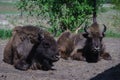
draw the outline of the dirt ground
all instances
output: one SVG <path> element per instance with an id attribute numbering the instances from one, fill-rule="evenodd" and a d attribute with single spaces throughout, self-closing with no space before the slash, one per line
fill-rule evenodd
<path id="1" fill-rule="evenodd" d="M 107 51 L 111 54 L 112 58 L 112 60 L 106 61 L 107 60 L 102 60 L 97 63 L 88 63 L 84 61 L 83 61 L 65 60 L 61 59 L 57 62 L 53 64 L 56 65 L 53 67 L 57 70 L 51 71 L 34 70 L 22 71 L 16 69 L 11 65 L 7 64 L 2 61 L 3 57 L 3 53 L 4 47 L 7 41 L 8 40 L 0 40 L 0 80 L 120 80 L 120 38 L 105 38 L 104 40 L 105 42 Z"/>

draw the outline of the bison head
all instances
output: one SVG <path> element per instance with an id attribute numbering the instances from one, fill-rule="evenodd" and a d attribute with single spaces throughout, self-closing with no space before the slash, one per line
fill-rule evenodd
<path id="1" fill-rule="evenodd" d="M 85 33 L 83 35 L 86 39 L 85 49 L 85 53 L 88 57 L 86 57 L 89 58 L 90 55 L 92 57 L 95 58 L 93 60 L 94 62 L 94 60 L 97 61 L 101 51 L 102 51 L 102 44 L 103 46 L 102 40 L 105 35 L 106 34 L 104 34 L 106 30 L 106 26 L 104 25 L 103 24 L 104 28 L 101 30 L 100 31 L 99 25 L 96 23 L 94 23 L 88 28 L 85 27 L 84 29 Z M 89 56 L 88 56 L 88 53 L 89 55 Z"/>
<path id="2" fill-rule="evenodd" d="M 43 36 L 39 38 L 40 42 L 36 50 L 35 57 L 36 60 L 42 64 L 42 68 L 45 70 L 47 70 L 51 69 L 52 65 L 53 67 L 53 62 L 55 62 L 59 60 L 58 55 L 59 53 L 58 52 L 57 43 L 52 36 Z"/>

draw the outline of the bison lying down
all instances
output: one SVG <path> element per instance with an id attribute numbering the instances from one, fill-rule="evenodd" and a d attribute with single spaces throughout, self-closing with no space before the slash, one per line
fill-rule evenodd
<path id="1" fill-rule="evenodd" d="M 86 60 L 88 62 L 96 62 L 102 58 L 106 60 L 110 60 L 111 58 L 111 57 L 105 50 L 105 46 L 102 39 L 103 39 L 104 35 L 105 36 L 106 27 L 104 24 L 104 29 L 102 30 L 100 30 L 99 25 L 96 21 L 95 23 L 94 23 L 88 28 L 84 27 L 86 28 L 84 28 L 85 32 L 81 34 L 82 33 L 76 34 L 74 34 L 69 31 L 67 31 L 63 32 L 61 36 L 59 37 L 57 41 L 59 50 L 59 52 L 62 58 L 67 59 L 69 57 L 73 58 L 71 59 L 80 60 Z"/>
<path id="2" fill-rule="evenodd" d="M 14 66 L 14 67 L 21 70 L 34 69 L 39 69 L 48 70 L 52 69 L 53 63 L 54 62 L 58 61 L 59 58 L 56 56 L 58 56 L 58 52 L 57 43 L 51 35 L 47 32 L 37 27 L 33 26 L 24 26 L 22 27 L 18 26 L 20 27 L 15 27 L 13 30 L 12 36 L 11 38 L 7 44 L 4 50 L 4 56 L 3 61 L 9 64 L 15 65 Z"/>

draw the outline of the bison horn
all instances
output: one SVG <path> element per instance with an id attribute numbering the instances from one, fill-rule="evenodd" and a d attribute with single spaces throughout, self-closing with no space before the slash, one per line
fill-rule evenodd
<path id="1" fill-rule="evenodd" d="M 42 39 L 44 39 L 44 35 L 39 33 L 38 34 L 38 38 L 41 42 Z"/>
<path id="2" fill-rule="evenodd" d="M 84 30 L 87 34 L 88 33 L 87 30 L 87 25 L 85 24 Z"/>
<path id="3" fill-rule="evenodd" d="M 107 27 L 105 26 L 107 25 L 103 24 L 104 27 L 103 32 L 106 32 Z"/>

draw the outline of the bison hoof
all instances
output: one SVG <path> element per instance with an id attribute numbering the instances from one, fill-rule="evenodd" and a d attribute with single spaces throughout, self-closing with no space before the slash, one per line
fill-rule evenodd
<path id="1" fill-rule="evenodd" d="M 23 70 L 24 71 L 28 69 L 28 65 L 21 66 L 19 65 L 20 66 L 15 66 L 16 69 Z"/>
<path id="2" fill-rule="evenodd" d="M 112 60 L 112 57 L 111 56 L 107 56 L 103 58 L 106 60 Z"/>
<path id="3" fill-rule="evenodd" d="M 81 61 L 85 61 L 86 59 L 81 55 L 74 54 L 76 55 L 72 55 L 71 58 L 71 59 Z"/>
<path id="4" fill-rule="evenodd" d="M 83 61 L 87 60 L 83 57 L 70 57 L 74 60 Z"/>
<path id="5" fill-rule="evenodd" d="M 9 60 L 3 59 L 4 62 L 12 65 L 13 63 L 13 62 Z"/>
<path id="6" fill-rule="evenodd" d="M 112 58 L 110 54 L 108 53 L 106 53 L 102 55 L 102 58 L 106 60 L 112 60 Z"/>
<path id="7" fill-rule="evenodd" d="M 15 65 L 13 66 L 17 69 L 22 70 L 24 71 L 28 69 L 30 65 L 23 61 L 24 62 L 19 62 Z"/>
<path id="8" fill-rule="evenodd" d="M 53 69 L 49 68 L 43 67 L 42 69 L 45 71 L 51 70 Z"/>

